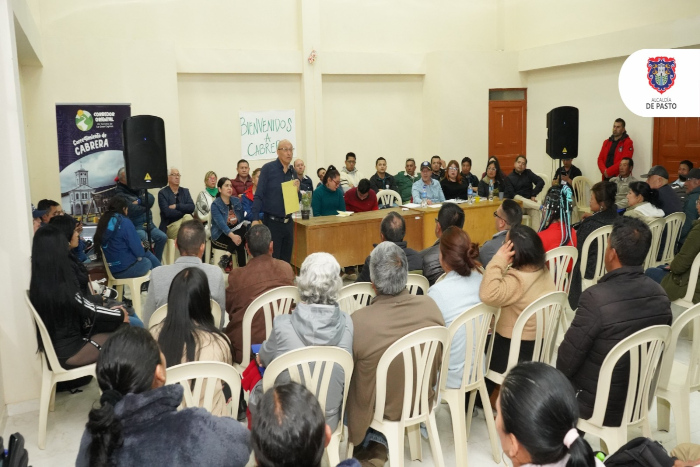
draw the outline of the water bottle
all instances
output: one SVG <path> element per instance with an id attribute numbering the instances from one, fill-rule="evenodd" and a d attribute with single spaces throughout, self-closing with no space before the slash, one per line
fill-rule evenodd
<path id="1" fill-rule="evenodd" d="M 473 189 L 471 183 L 469 183 L 468 188 L 468 195 L 467 199 L 469 204 L 473 204 Z"/>
<path id="2" fill-rule="evenodd" d="M 424 184 L 421 193 L 421 207 L 427 207 L 427 186 L 425 185 Z"/>
<path id="3" fill-rule="evenodd" d="M 488 198 L 489 201 L 493 201 L 494 182 L 491 180 L 489 185 Z"/>

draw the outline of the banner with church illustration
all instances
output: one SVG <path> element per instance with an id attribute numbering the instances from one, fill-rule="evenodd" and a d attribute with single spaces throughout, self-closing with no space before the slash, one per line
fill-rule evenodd
<path id="1" fill-rule="evenodd" d="M 56 104 L 57 135 L 61 193 L 61 202 L 64 211 L 87 224 L 95 224 L 105 210 L 115 188 L 114 180 L 120 167 L 124 166 L 122 131 L 122 123 L 131 113 L 130 104 Z"/>

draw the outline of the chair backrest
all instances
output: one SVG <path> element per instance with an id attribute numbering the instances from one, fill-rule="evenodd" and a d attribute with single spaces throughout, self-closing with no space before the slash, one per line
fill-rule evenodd
<path id="1" fill-rule="evenodd" d="M 644 268 L 646 269 L 651 267 L 656 264 L 656 260 L 658 253 L 662 234 L 665 224 L 665 218 L 658 218 L 647 224 L 652 234 L 652 241 L 644 263 Z"/>
<path id="2" fill-rule="evenodd" d="M 700 390 L 700 303 L 686 310 L 674 320 L 671 329 L 671 333 L 666 350 L 664 351 L 660 374 L 658 383 L 660 387 L 668 387 L 669 382 L 675 358 L 675 353 L 679 337 L 686 326 L 691 325 L 693 338 L 691 346 L 691 350 L 684 382 L 676 380 L 674 382 L 678 383 L 682 382 L 687 392 L 696 391 Z M 677 379 L 677 374 L 673 376 Z"/>
<path id="3" fill-rule="evenodd" d="M 250 361 L 251 343 L 251 331 L 253 319 L 259 310 L 263 312 L 265 324 L 265 335 L 267 340 L 271 332 L 274 317 L 284 314 L 291 314 L 293 305 L 300 302 L 300 296 L 297 287 L 293 286 L 281 286 L 266 292 L 262 294 L 258 297 L 249 305 L 244 314 L 242 322 L 243 342 L 242 352 L 243 352 L 242 360 L 244 367 Z"/>
<path id="4" fill-rule="evenodd" d="M 423 295 L 426 295 L 430 286 L 427 278 L 422 275 L 418 274 L 410 274 L 409 272 L 406 286 L 410 294 L 417 295 L 420 290 Z"/>
<path id="5" fill-rule="evenodd" d="M 690 275 L 688 284 L 685 295 L 683 298 L 674 301 L 674 302 L 686 307 L 690 307 L 693 303 L 693 299 L 697 285 L 698 277 L 700 273 L 700 252 L 695 258 L 691 266 Z"/>
<path id="6" fill-rule="evenodd" d="M 62 373 L 67 371 L 60 364 L 51 339 L 47 329 L 43 321 L 30 300 L 28 289 L 25 295 L 25 300 L 31 312 L 34 321 L 39 331 L 42 345 L 44 350 L 42 352 L 51 369 L 55 373 Z"/>
<path id="7" fill-rule="evenodd" d="M 199 361 L 180 364 L 166 369 L 166 384 L 181 384 L 184 389 L 183 401 L 180 408 L 189 407 L 201 407 L 211 413 L 213 405 L 216 388 L 221 388 L 221 384 L 218 380 L 225 382 L 230 388 L 233 396 L 227 407 L 226 416 L 236 418 L 238 413 L 239 396 L 241 388 L 241 376 L 233 366 L 222 362 L 204 361 Z M 193 386 L 190 380 L 195 380 Z"/>
<path id="8" fill-rule="evenodd" d="M 586 276 L 587 261 L 591 244 L 597 242 L 596 265 L 594 270 L 593 283 L 596 283 L 605 273 L 604 255 L 608 240 L 613 228 L 612 224 L 598 228 L 590 234 L 588 236 L 584 242 L 582 249 L 580 265 L 580 270 L 582 281 Z"/>
<path id="9" fill-rule="evenodd" d="M 618 362 L 624 355 L 629 354 L 630 369 L 629 374 L 629 381 L 622 425 L 637 423 L 647 416 L 650 400 L 654 395 L 656 388 L 655 382 L 660 363 L 662 353 L 671 331 L 669 326 L 660 325 L 649 327 L 633 334 L 619 342 L 606 356 L 600 369 L 593 412 L 588 422 L 602 427 L 608 402 L 613 370 Z"/>
<path id="10" fill-rule="evenodd" d="M 385 189 L 377 192 L 377 200 L 379 205 L 393 206 L 394 204 L 401 205 L 402 201 L 400 194 L 393 190 Z"/>
<path id="11" fill-rule="evenodd" d="M 575 204 L 577 208 L 588 208 L 590 199 L 590 193 L 592 185 L 591 180 L 584 176 L 577 176 L 572 181 L 574 194 Z"/>
<path id="12" fill-rule="evenodd" d="M 548 267 L 555 284 L 556 290 L 568 293 L 571 283 L 571 275 L 573 271 L 573 266 L 576 262 L 578 258 L 578 252 L 577 248 L 570 246 L 561 246 L 546 252 L 546 263 Z M 572 272 L 566 272 L 571 264 Z"/>
<path id="13" fill-rule="evenodd" d="M 561 316 L 568 301 L 568 297 L 566 293 L 558 291 L 544 295 L 527 306 L 519 316 L 513 328 L 508 364 L 508 370 L 517 364 L 520 351 L 523 330 L 530 318 L 535 317 L 536 325 L 535 344 L 532 359 L 534 361 L 550 364 Z"/>
<path id="14" fill-rule="evenodd" d="M 446 387 L 451 348 L 455 336 L 461 329 L 465 329 L 466 345 L 466 355 L 461 387 L 462 392 L 466 391 L 468 387 L 472 387 L 476 385 L 484 378 L 486 361 L 483 354 L 491 354 L 490 350 L 485 352 L 487 339 L 492 323 L 497 322 L 500 314 L 500 308 L 493 307 L 480 303 L 467 309 L 454 319 L 448 328 L 449 338 L 443 354 L 443 358 L 440 383 L 440 389 L 445 391 Z M 489 348 L 492 350 L 494 339 L 490 339 Z"/>
<path id="15" fill-rule="evenodd" d="M 445 273 L 441 274 L 436 280 L 435 283 L 437 283 L 444 279 L 446 277 L 447 273 Z"/>
<path id="16" fill-rule="evenodd" d="M 404 386 L 402 412 L 402 420 L 407 421 L 427 415 L 436 401 L 428 401 L 429 392 L 431 385 L 430 379 L 433 367 L 437 362 L 435 356 L 444 349 L 449 339 L 449 331 L 444 326 L 431 326 L 410 333 L 395 342 L 384 353 L 378 363 L 376 373 L 376 395 L 374 419 L 380 422 L 384 419 L 384 414 L 387 395 L 387 381 L 389 366 L 397 357 L 402 356 L 404 367 Z"/>
<path id="17" fill-rule="evenodd" d="M 548 191 L 552 185 L 552 178 L 550 175 L 543 173 L 534 173 L 538 176 L 543 179 L 544 183 L 543 188 L 536 198 L 538 203 L 542 204 L 546 195 Z"/>
<path id="18" fill-rule="evenodd" d="M 349 352 L 338 347 L 320 346 L 309 346 L 288 352 L 276 358 L 266 367 L 263 379 L 263 392 L 273 387 L 278 376 L 287 370 L 291 380 L 304 385 L 315 395 L 323 411 L 325 412 L 326 402 L 333 369 L 336 364 L 341 367 L 344 373 L 344 381 L 340 419 L 341 421 L 343 416 L 350 382 L 354 366 L 353 357 Z M 343 423 L 339 423 L 336 431 L 343 429 Z"/>
<path id="19" fill-rule="evenodd" d="M 673 259 L 676 245 L 680 237 L 682 228 L 685 222 L 686 215 L 682 212 L 678 212 L 670 214 L 664 218 L 665 222 L 664 230 L 667 234 L 659 246 L 659 250 L 661 253 L 661 257 L 655 264 L 669 264 Z"/>
<path id="20" fill-rule="evenodd" d="M 371 283 L 367 282 L 361 282 L 348 285 L 342 288 L 339 294 L 338 303 L 341 310 L 351 315 L 357 310 L 370 304 L 372 298 L 376 296 L 376 292 L 372 287 Z"/>
<path id="21" fill-rule="evenodd" d="M 112 274 L 107 261 L 105 253 L 103 248 L 101 246 L 101 255 L 104 267 L 109 280 L 110 281 L 112 282 L 116 280 Z"/>
<path id="22" fill-rule="evenodd" d="M 154 312 L 151 316 L 147 325 L 149 329 L 159 324 L 164 320 L 167 315 L 168 307 L 166 303 L 154 311 Z M 220 330 L 222 326 L 221 319 L 221 310 L 219 304 L 211 298 L 210 302 L 211 306 L 211 312 L 214 319 L 214 325 Z"/>

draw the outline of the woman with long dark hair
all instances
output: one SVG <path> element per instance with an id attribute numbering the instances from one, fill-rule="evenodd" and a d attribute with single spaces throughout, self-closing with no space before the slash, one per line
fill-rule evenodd
<path id="1" fill-rule="evenodd" d="M 48 225 L 37 230 L 32 243 L 31 274 L 29 296 L 33 305 L 47 329 L 60 363 L 65 368 L 73 368 L 95 363 L 101 347 L 112 332 L 129 319 L 127 312 L 123 307 L 109 308 L 96 305 L 81 293 L 77 278 L 75 276 L 65 235 L 56 226 Z M 40 338 L 39 347 L 43 348 Z"/>
<path id="2" fill-rule="evenodd" d="M 314 217 L 334 215 L 338 215 L 338 211 L 345 211 L 344 193 L 340 186 L 340 174 L 334 166 L 330 164 L 322 180 L 323 184 L 315 189 L 312 198 L 312 208 Z"/>
<path id="3" fill-rule="evenodd" d="M 455 160 L 451 160 L 448 164 L 445 174 L 445 178 L 440 181 L 441 187 L 447 200 L 454 199 L 460 199 L 465 200 L 468 196 L 468 187 L 462 183 L 462 176 L 460 172 L 460 168 L 458 162 Z"/>
<path id="4" fill-rule="evenodd" d="M 164 321 L 153 327 L 150 332 L 157 341 L 166 359 L 167 367 L 194 361 L 217 361 L 233 365 L 233 352 L 228 337 L 216 328 L 211 310 L 211 296 L 206 274 L 200 268 L 192 267 L 184 269 L 176 275 L 171 284 L 168 299 L 168 312 Z M 226 402 L 222 389 L 217 387 L 212 410 L 213 415 L 225 415 Z"/>
<path id="5" fill-rule="evenodd" d="M 233 189 L 230 178 L 223 177 L 217 182 L 218 194 L 211 206 L 212 223 L 211 228 L 212 247 L 225 250 L 237 256 L 238 267 L 244 267 L 246 263 L 245 236 L 249 222 L 244 220 L 244 212 L 240 199 L 233 195 Z M 229 265 L 222 265 L 224 269 Z"/>
<path id="6" fill-rule="evenodd" d="M 94 239 L 97 255 L 104 254 L 108 263 L 110 271 L 115 278 L 131 278 L 144 276 L 152 269 L 161 265 L 157 258 L 149 251 L 145 250 L 131 220 L 127 217 L 129 206 L 127 199 L 121 196 L 115 196 L 110 200 L 107 211 L 100 219 L 95 232 Z M 130 291 L 135 294 L 141 291 Z"/>
<path id="7" fill-rule="evenodd" d="M 579 407 L 573 387 L 566 377 L 554 367 L 538 362 L 522 362 L 510 370 L 504 379 L 496 406 L 497 410 L 496 425 L 504 454 L 512 461 L 514 467 L 533 465 L 544 467 L 604 467 L 603 463 L 596 458 L 590 446 L 579 433 L 576 427 L 579 416 Z"/>
<path id="8" fill-rule="evenodd" d="M 244 466 L 248 462 L 251 449 L 248 445 L 249 433 L 237 420 L 227 417 L 218 417 L 198 408 L 177 409 L 183 399 L 183 387 L 179 384 L 166 385 L 166 366 L 165 359 L 153 337 L 146 330 L 138 328 L 125 328 L 114 334 L 104 346 L 96 365 L 97 380 L 102 391 L 99 406 L 90 411 L 76 462 L 77 467 L 104 467 L 116 465 L 166 467 L 199 465 L 216 466 Z"/>
<path id="9" fill-rule="evenodd" d="M 661 208 L 659 197 L 658 190 L 651 188 L 647 182 L 639 181 L 629 183 L 629 190 L 626 196 L 628 203 L 628 207 L 623 216 L 639 218 L 648 223 L 658 218 L 664 217 L 665 213 Z"/>
<path id="10" fill-rule="evenodd" d="M 496 199 L 502 191 L 506 198 L 512 199 L 514 195 L 511 184 L 501 169 L 498 161 L 495 157 L 491 157 L 484 176 L 479 183 L 478 192 L 479 197 L 487 197 L 489 193 L 489 186 L 493 185 L 493 195 Z"/>

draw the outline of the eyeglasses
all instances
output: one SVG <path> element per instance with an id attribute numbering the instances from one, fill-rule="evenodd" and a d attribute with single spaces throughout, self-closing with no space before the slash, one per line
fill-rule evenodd
<path id="1" fill-rule="evenodd" d="M 505 220 L 505 219 L 498 215 L 497 211 L 494 211 L 493 214 L 494 217 L 500 219 L 507 224 L 509 223 Z"/>
<path id="2" fill-rule="evenodd" d="M 279 149 L 278 147 L 278 151 L 287 152 L 294 152 L 295 150 L 296 149 L 292 147 L 284 148 L 280 147 Z"/>
<path id="3" fill-rule="evenodd" d="M 172 173 L 169 175 L 173 177 L 180 178 L 181 176 L 181 174 L 179 173 Z"/>
<path id="4" fill-rule="evenodd" d="M 336 186 L 336 187 L 340 185 L 340 180 L 339 178 L 337 179 L 330 179 L 329 181 L 335 184 Z"/>
<path id="5" fill-rule="evenodd" d="M 449 171 L 453 171 L 455 172 L 459 170 L 457 167 L 449 167 L 448 169 Z"/>

